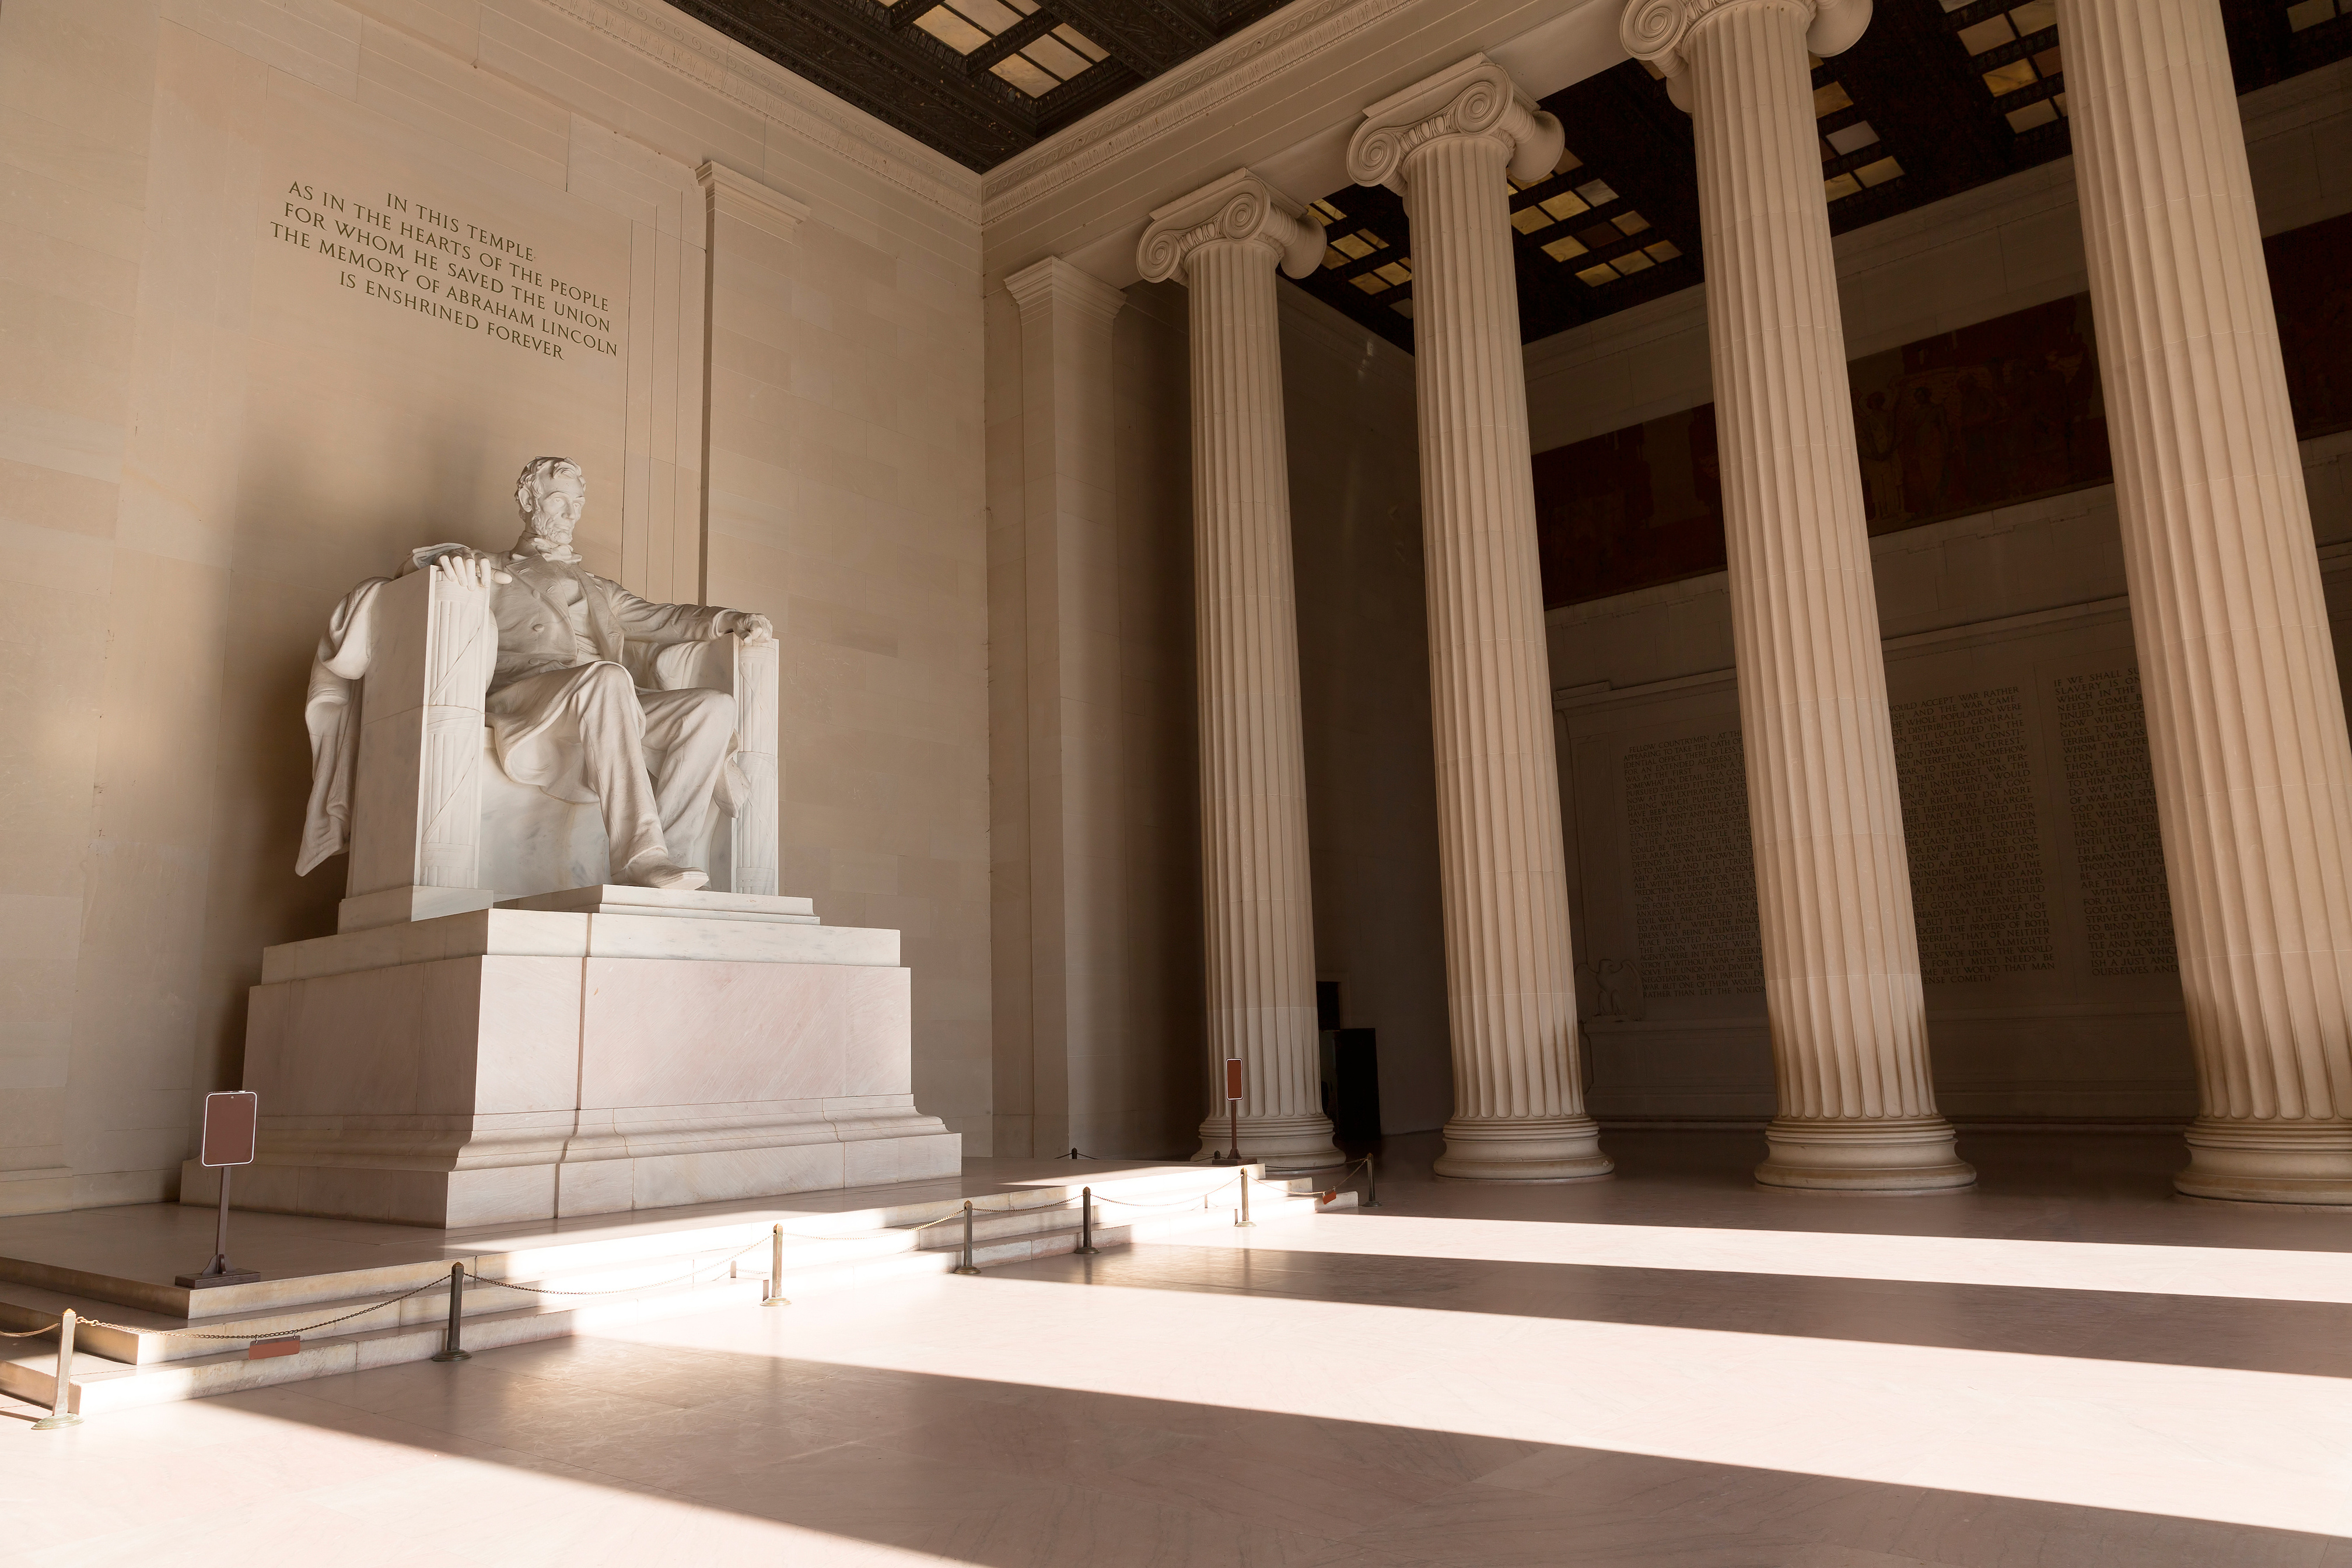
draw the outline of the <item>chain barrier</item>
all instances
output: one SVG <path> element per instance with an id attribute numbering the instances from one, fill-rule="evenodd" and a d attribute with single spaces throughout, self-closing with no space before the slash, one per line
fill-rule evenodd
<path id="1" fill-rule="evenodd" d="M 465 1277 L 478 1286 L 493 1286 L 541 1295 L 591 1296 L 657 1289 L 691 1280 L 708 1268 L 731 1264 L 765 1242 L 769 1237 L 763 1237 L 733 1254 L 709 1264 L 698 1263 L 685 1274 L 667 1280 L 635 1284 L 597 1290 L 572 1290 L 534 1286 L 503 1279 L 490 1279 L 468 1270 Z"/>
<path id="2" fill-rule="evenodd" d="M 257 1334 L 208 1332 L 191 1329 L 142 1328 L 89 1317 L 77 1317 L 79 1323 L 137 1335 L 254 1343 L 301 1336 L 386 1309 L 446 1284 L 438 1277 L 402 1294 L 335 1317 Z M 544 1296 L 592 1296 L 654 1289 L 691 1281 L 708 1268 L 731 1264 L 770 1239 L 764 1236 L 725 1258 L 696 1265 L 686 1273 L 668 1279 L 590 1290 L 551 1288 L 484 1277 L 468 1268 L 463 1277 L 474 1287 L 493 1287 Z M 1165 1203 L 1139 1203 L 1094 1193 L 1092 1203 L 1148 1210 L 1191 1206 L 1244 1181 L 1276 1189 L 1287 1196 L 1315 1196 L 1319 1201 L 1339 1190 L 1339 1185 L 1318 1194 L 1298 1194 L 1286 1184 L 1242 1172 L 1213 1187 Z M 823 1235 L 778 1230 L 798 1239 L 822 1242 L 867 1239 L 908 1235 L 964 1218 L 961 1209 L 919 1225 Z M 991 1211 L 984 1217 L 1065 1211 L 1079 1206 L 1083 1200 L 1066 1198 L 1055 1202 Z M 17 1340 L 47 1335 L 59 1329 L 63 1319 L 37 1328 L 16 1331 L 0 1331 L 0 1339 Z M 1370 1161 L 1357 1161 L 1339 1178 L 1342 1186 Z"/>
<path id="3" fill-rule="evenodd" d="M 79 1320 L 82 1323 L 134 1334 L 256 1342 L 282 1338 L 297 1338 L 314 1330 L 343 1322 L 394 1305 L 440 1286 L 446 1281 L 439 1278 L 397 1296 L 339 1316 L 313 1323 L 257 1334 L 204 1332 L 191 1329 L 164 1330 L 138 1328 L 85 1317 Z"/>

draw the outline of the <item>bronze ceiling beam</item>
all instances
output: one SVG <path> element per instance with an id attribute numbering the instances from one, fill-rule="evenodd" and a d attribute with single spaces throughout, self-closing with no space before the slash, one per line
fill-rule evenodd
<path id="1" fill-rule="evenodd" d="M 1040 5 L 1039 8 L 964 57 L 964 66 L 967 75 L 975 76 L 984 73 L 1062 24 L 1059 17 L 1052 9 Z"/>

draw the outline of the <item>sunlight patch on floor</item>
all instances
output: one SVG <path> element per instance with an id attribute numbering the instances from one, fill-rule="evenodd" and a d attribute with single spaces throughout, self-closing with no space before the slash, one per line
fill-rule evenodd
<path id="1" fill-rule="evenodd" d="M 1418 1428 L 2327 1534 L 2352 1527 L 2352 1487 L 2340 1456 L 2352 1449 L 2352 1391 L 2325 1377 L 1514 1315 L 1502 1301 L 1468 1312 L 1215 1292 L 1085 1289 L 1080 1282 L 988 1278 L 940 1280 L 762 1319 L 739 1312 L 643 1325 L 613 1337 L 898 1372 Z"/>
<path id="2" fill-rule="evenodd" d="M 2352 1253 L 1976 1237 L 1370 1215 L 1332 1215 L 1326 1223 L 1265 1227 L 1247 1237 L 1206 1233 L 1171 1238 L 1161 1245 L 1217 1248 L 1241 1247 L 1339 1254 L 1652 1268 L 2352 1304 Z"/>

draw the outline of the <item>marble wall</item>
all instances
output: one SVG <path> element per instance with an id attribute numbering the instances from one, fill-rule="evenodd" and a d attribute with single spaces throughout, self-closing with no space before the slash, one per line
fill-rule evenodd
<path id="1" fill-rule="evenodd" d="M 1452 1111 L 1452 1080 L 1436 841 L 1436 814 L 1412 363 L 1403 353 L 1284 281 L 1280 295 L 1313 876 L 1318 978 L 1339 983 L 1342 1026 L 1377 1030 L 1382 1125 L 1390 1132 L 1434 1129 Z"/>
<path id="2" fill-rule="evenodd" d="M 335 596 L 419 542 L 499 544 L 513 536 L 512 474 L 531 455 L 562 451 L 584 463 L 592 502 L 580 541 L 591 566 L 646 594 L 766 611 L 783 636 L 783 880 L 832 922 L 902 928 L 915 979 L 915 1089 L 922 1105 L 984 1144 L 988 1126 L 985 671 L 978 182 L 971 174 L 648 0 L 13 0 L 0 16 L 0 577 L 12 716 L 0 785 L 11 837 L 0 900 L 0 1212 L 141 1201 L 169 1194 L 200 1093 L 237 1082 L 246 1001 L 264 945 L 330 931 L 343 869 L 291 872 L 309 764 L 299 710 L 310 651 Z M 722 236 L 715 266 L 698 165 L 718 162 L 806 216 L 780 234 Z"/>
<path id="3" fill-rule="evenodd" d="M 1873 541 L 1940 1102 L 1960 1119 L 2083 1121 L 2186 1119 L 2195 1102 L 2137 720 L 2137 679 L 2112 487 L 2098 487 L 1889 534 Z M 1654 1121 L 1765 1119 L 1774 1106 L 1760 982 L 1740 961 L 1755 941 L 1726 579 L 1717 574 L 1558 609 L 1549 616 L 1595 1114 Z M 2071 164 L 2061 162 L 1840 237 L 1836 244 L 1849 353 L 1857 356 L 2080 290 L 2085 280 Z M 1704 298 L 1695 289 L 1528 348 L 1531 418 L 1538 450 L 1705 402 L 1709 395 Z M 2265 232 L 2275 233 L 2352 210 L 2352 68 L 2338 65 L 2248 97 L 2242 104 Z M 2352 645 L 2352 434 L 2305 441 L 2306 476 L 2341 653 Z"/>

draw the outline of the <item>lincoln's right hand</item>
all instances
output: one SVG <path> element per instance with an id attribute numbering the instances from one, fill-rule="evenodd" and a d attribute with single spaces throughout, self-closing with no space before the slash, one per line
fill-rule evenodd
<path id="1" fill-rule="evenodd" d="M 488 592 L 493 583 L 505 584 L 512 582 L 511 574 L 498 570 L 487 557 L 452 553 L 439 557 L 433 563 L 433 567 L 451 587 L 478 592 Z"/>

